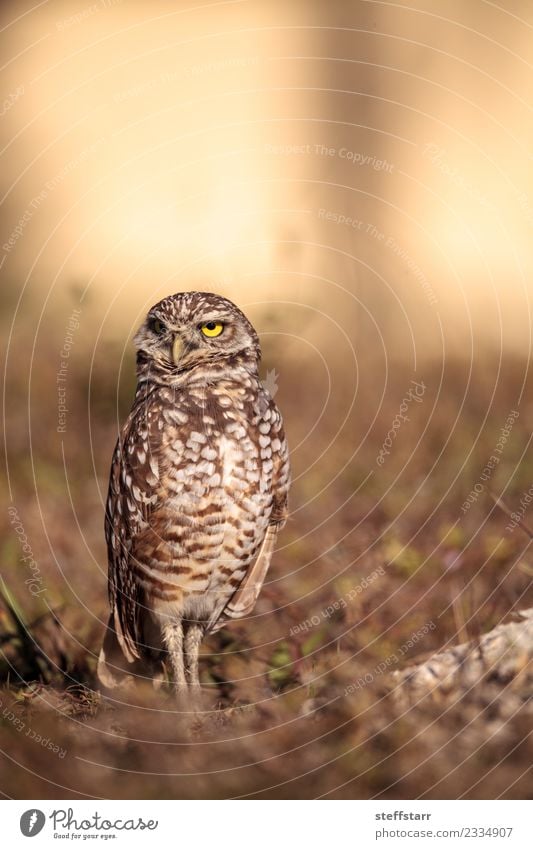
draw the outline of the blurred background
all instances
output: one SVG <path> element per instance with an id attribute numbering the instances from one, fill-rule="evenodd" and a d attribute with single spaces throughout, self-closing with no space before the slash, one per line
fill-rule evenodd
<path id="1" fill-rule="evenodd" d="M 435 729 L 434 714 L 399 718 L 381 693 L 378 667 L 429 622 L 435 625 L 386 668 L 399 668 L 433 652 L 477 637 L 533 601 L 526 508 L 517 528 L 490 497 L 490 490 L 515 512 L 532 482 L 530 380 L 533 198 L 531 90 L 533 10 L 528 2 L 345 2 L 240 0 L 204 3 L 74 0 L 70 2 L 3 2 L 0 13 L 2 47 L 0 296 L 4 375 L 5 478 L 8 506 L 2 518 L 3 601 L 0 607 L 3 704 L 68 752 L 63 761 L 25 735 L 2 712 L 0 740 L 14 772 L 1 790 L 9 796 L 300 796 L 523 796 L 527 721 L 507 714 L 494 741 L 476 704 L 460 702 Z M 203 676 L 215 706 L 194 747 L 169 703 L 103 700 L 95 689 L 94 666 L 107 609 L 103 510 L 111 452 L 136 387 L 131 337 L 152 304 L 171 292 L 202 288 L 230 297 L 246 312 L 260 333 L 264 354 L 262 373 L 285 416 L 294 472 L 291 517 L 255 616 L 214 636 L 205 651 Z M 372 681 L 347 698 L 346 689 L 367 674 Z M 116 787 L 116 769 L 129 769 L 130 783 Z M 144 716 L 158 716 L 153 738 Z M 148 787 L 146 771 L 159 775 Z"/>

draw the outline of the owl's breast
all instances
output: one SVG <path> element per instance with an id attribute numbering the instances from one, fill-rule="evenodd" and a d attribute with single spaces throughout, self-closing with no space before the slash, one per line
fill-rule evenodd
<path id="1" fill-rule="evenodd" d="M 222 431 L 191 430 L 185 439 L 176 437 L 180 444 L 173 445 L 175 462 L 168 465 L 161 479 L 163 497 L 150 519 L 141 552 L 137 556 L 138 576 L 158 611 L 185 607 L 189 615 L 207 619 L 220 601 L 231 596 L 244 577 L 264 538 L 272 509 L 271 479 L 272 463 L 260 441 L 261 434 L 245 422 L 230 420 Z"/>

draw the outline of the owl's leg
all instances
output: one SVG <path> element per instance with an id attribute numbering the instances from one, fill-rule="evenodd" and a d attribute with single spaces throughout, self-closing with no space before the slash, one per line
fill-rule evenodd
<path id="1" fill-rule="evenodd" d="M 191 622 L 186 630 L 185 641 L 186 672 L 190 687 L 198 693 L 200 686 L 198 664 L 199 666 L 199 650 L 204 634 L 204 626 L 196 622 Z"/>
<path id="2" fill-rule="evenodd" d="M 187 690 L 187 683 L 185 674 L 184 651 L 184 641 L 183 624 L 181 620 L 176 620 L 164 624 L 162 628 L 162 633 L 163 641 L 168 652 L 173 678 L 174 688 L 177 694 L 181 694 Z"/>

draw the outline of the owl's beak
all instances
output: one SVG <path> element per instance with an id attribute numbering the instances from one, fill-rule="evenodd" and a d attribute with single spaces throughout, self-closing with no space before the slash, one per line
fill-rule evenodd
<path id="1" fill-rule="evenodd" d="M 177 367 L 181 356 L 183 352 L 183 342 L 178 333 L 175 337 L 172 347 L 172 355 L 174 363 Z"/>

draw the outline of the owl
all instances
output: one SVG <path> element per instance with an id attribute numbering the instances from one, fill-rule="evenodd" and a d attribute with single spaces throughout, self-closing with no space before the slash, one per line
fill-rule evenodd
<path id="1" fill-rule="evenodd" d="M 121 431 L 113 454 L 105 516 L 105 533 L 108 551 L 110 615 L 98 663 L 98 676 L 104 687 L 113 687 L 139 676 L 159 682 L 164 665 L 170 672 L 176 693 L 199 692 L 198 656 L 202 639 L 231 620 L 251 614 L 270 564 L 278 533 L 286 521 L 290 475 L 288 449 L 280 413 L 259 379 L 258 369 L 261 353 L 258 335 L 245 315 L 231 301 L 211 293 L 188 292 L 171 295 L 153 306 L 134 338 L 137 362 L 137 387 L 132 409 Z"/>

